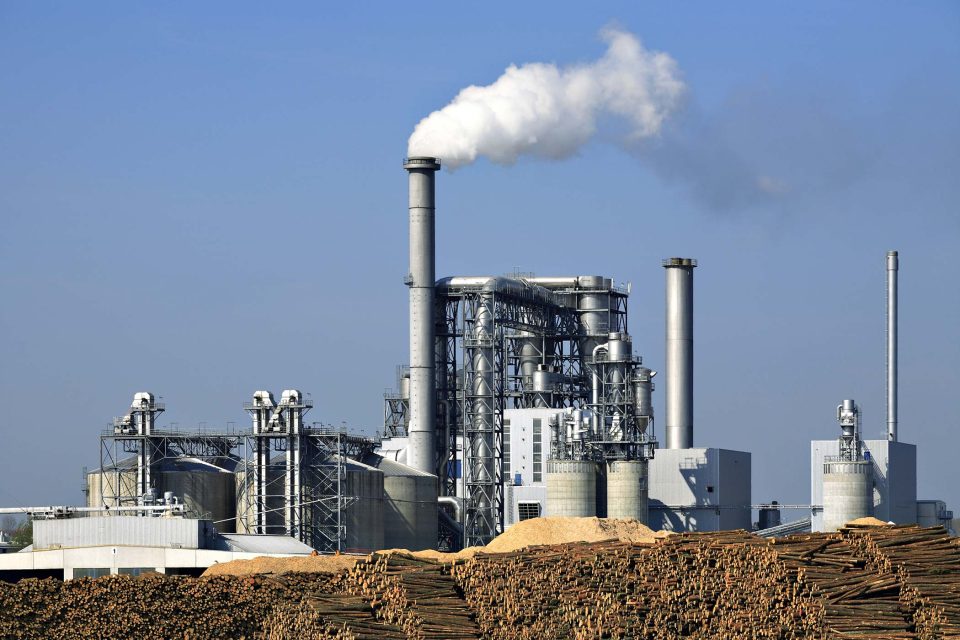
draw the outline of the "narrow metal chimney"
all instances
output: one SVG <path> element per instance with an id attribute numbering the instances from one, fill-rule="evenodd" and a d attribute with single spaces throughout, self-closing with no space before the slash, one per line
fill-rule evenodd
<path id="1" fill-rule="evenodd" d="M 440 169 L 440 159 L 429 157 L 409 157 L 403 165 L 409 173 L 409 257 L 410 270 L 407 280 L 410 291 L 410 384 L 407 464 L 419 470 L 433 474 L 437 473 L 437 457 L 435 448 L 436 406 L 434 296 L 435 278 L 435 172 Z"/>
<path id="2" fill-rule="evenodd" d="M 685 449 L 693 447 L 693 269 L 698 265 L 695 259 L 674 257 L 663 260 L 662 265 L 666 271 L 666 353 L 665 448 L 670 449 Z"/>
<path id="3" fill-rule="evenodd" d="M 887 400 L 887 439 L 895 443 L 898 439 L 898 273 L 899 263 L 897 251 L 888 251 L 886 258 L 887 280 L 887 297 L 886 356 L 887 378 L 886 382 Z"/>

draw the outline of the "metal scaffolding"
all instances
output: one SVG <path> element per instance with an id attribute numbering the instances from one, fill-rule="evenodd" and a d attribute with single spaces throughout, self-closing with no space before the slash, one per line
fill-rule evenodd
<path id="1" fill-rule="evenodd" d="M 168 429 L 160 430 L 155 427 L 156 417 L 164 411 L 165 405 L 148 392 L 136 393 L 129 414 L 114 420 L 113 428 L 102 432 L 100 438 L 99 496 L 102 507 L 114 509 L 123 507 L 120 513 L 137 515 L 137 511 L 126 508 L 148 504 L 156 498 L 158 473 L 166 461 L 188 458 L 220 464 L 225 459 L 237 460 L 236 453 L 242 441 L 242 434 L 230 432 L 190 432 Z"/>
<path id="2" fill-rule="evenodd" d="M 345 431 L 318 425 L 303 425 L 303 415 L 314 405 L 297 391 L 284 391 L 280 404 L 274 404 L 271 393 L 263 391 L 255 393 L 253 402 L 243 405 L 253 418 L 253 429 L 244 435 L 244 462 L 237 520 L 249 533 L 291 536 L 323 552 L 342 551 L 346 537 L 346 525 L 341 515 L 357 498 L 345 494 L 347 460 L 359 458 L 373 450 L 376 441 L 365 437 L 349 435 Z"/>

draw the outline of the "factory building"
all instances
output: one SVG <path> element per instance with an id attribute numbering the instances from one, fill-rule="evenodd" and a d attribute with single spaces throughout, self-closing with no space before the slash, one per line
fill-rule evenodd
<path id="1" fill-rule="evenodd" d="M 370 438 L 306 421 L 313 400 L 299 390 L 256 391 L 244 406 L 252 421 L 248 430 L 182 432 L 155 425 L 165 406 L 152 392 L 137 392 L 128 411 L 100 436 L 101 466 L 86 475 L 84 517 L 38 521 L 38 543 L 0 570 L 62 573 L 63 577 L 138 570 L 193 571 L 242 553 L 365 552 L 383 548 L 444 549 L 483 545 L 517 522 L 543 516 L 589 516 L 639 519 L 655 529 L 696 532 L 752 528 L 752 508 L 760 506 L 760 526 L 770 532 L 833 529 L 850 519 L 870 515 L 897 522 L 943 522 L 953 516 L 941 502 L 916 500 L 916 447 L 896 439 L 896 253 L 888 257 L 888 440 L 861 441 L 857 403 L 847 399 L 838 408 L 841 438 L 811 443 L 811 520 L 780 526 L 779 505 L 751 505 L 751 453 L 694 445 L 694 259 L 675 257 L 663 260 L 666 291 L 663 443 L 658 442 L 654 410 L 655 372 L 633 351 L 628 304 L 632 288 L 603 275 L 541 276 L 526 274 L 437 277 L 435 261 L 435 179 L 440 160 L 413 156 L 404 163 L 409 178 L 409 364 L 398 369 L 396 391 L 385 394 L 383 433 Z M 177 518 L 153 518 L 154 512 L 174 510 Z"/>
<path id="2" fill-rule="evenodd" d="M 33 523 L 33 544 L 20 552 L 0 555 L 0 580 L 11 582 L 27 577 L 68 579 L 120 574 L 135 575 L 151 572 L 172 575 L 199 575 L 213 564 L 263 556 L 278 557 L 305 556 L 313 552 L 309 546 L 287 536 L 254 536 L 235 534 L 220 534 L 209 520 L 190 519 L 178 514 L 153 512 L 157 517 L 93 517 L 64 510 L 58 513 L 38 514 Z"/>
<path id="3" fill-rule="evenodd" d="M 815 440 L 811 442 L 811 527 L 813 531 L 833 531 L 852 519 L 869 516 L 898 524 L 924 523 L 927 527 L 939 524 L 948 528 L 952 515 L 939 500 L 917 500 L 917 446 L 899 440 L 898 395 L 898 284 L 899 258 L 897 250 L 886 254 L 886 440 L 860 440 L 860 407 L 850 398 L 838 406 L 836 415 L 841 429 L 841 436 L 835 440 Z"/>

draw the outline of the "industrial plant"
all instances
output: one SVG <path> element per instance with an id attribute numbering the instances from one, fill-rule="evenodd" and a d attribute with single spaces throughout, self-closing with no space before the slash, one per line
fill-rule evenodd
<path id="1" fill-rule="evenodd" d="M 485 545 L 518 522 L 548 515 L 635 519 L 659 531 L 755 530 L 768 537 L 804 531 L 833 531 L 852 519 L 869 516 L 897 523 L 948 524 L 952 516 L 942 501 L 917 501 L 917 447 L 899 440 L 897 409 L 897 251 L 887 254 L 887 439 L 862 440 L 859 404 L 844 398 L 836 409 L 840 437 L 811 441 L 811 503 L 803 505 L 754 504 L 750 452 L 694 446 L 694 278 L 696 259 L 672 256 L 661 261 L 666 296 L 665 353 L 661 372 L 650 368 L 634 350 L 628 321 L 631 288 L 609 275 L 440 275 L 436 274 L 435 195 L 440 158 L 411 156 L 403 163 L 409 178 L 409 362 L 397 369 L 396 391 L 385 394 L 383 431 L 371 437 L 309 421 L 312 397 L 298 389 L 253 391 L 243 406 L 250 417 L 249 427 L 227 431 L 183 431 L 157 426 L 166 405 L 153 392 L 139 392 L 111 428 L 100 434 L 100 465 L 85 472 L 86 506 L 4 509 L 29 514 L 37 524 L 32 548 L 0 557 L 1 576 L 50 575 L 67 578 L 146 567 L 189 574 L 227 558 L 267 554 L 360 553 L 389 548 L 454 550 Z M 97 549 L 119 545 L 167 548 L 168 555 L 109 560 L 96 559 Z M 799 516 L 781 525 L 781 508 L 800 510 Z"/>

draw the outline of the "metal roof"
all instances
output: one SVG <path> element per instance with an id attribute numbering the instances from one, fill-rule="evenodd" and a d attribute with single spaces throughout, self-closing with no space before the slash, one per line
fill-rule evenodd
<path id="1" fill-rule="evenodd" d="M 217 536 L 224 541 L 229 551 L 241 552 L 275 554 L 309 555 L 313 552 L 313 548 L 291 537 L 278 535 L 230 534 L 221 534 Z"/>

